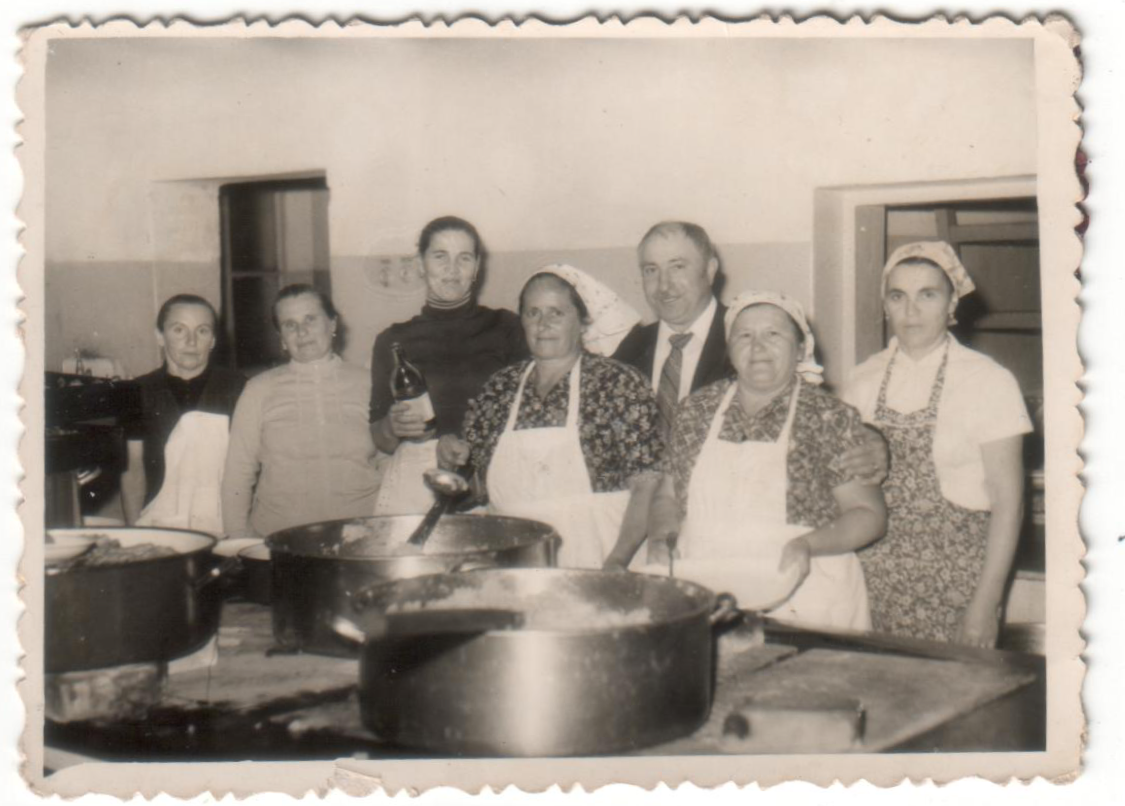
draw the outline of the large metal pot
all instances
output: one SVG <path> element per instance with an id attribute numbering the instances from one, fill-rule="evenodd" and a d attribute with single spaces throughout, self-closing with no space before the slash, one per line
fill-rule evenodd
<path id="1" fill-rule="evenodd" d="M 47 565 L 45 583 L 45 672 L 54 673 L 112 667 L 128 664 L 164 661 L 188 654 L 204 645 L 217 631 L 221 607 L 221 592 L 210 584 L 215 563 L 211 551 L 217 540 L 203 533 L 181 530 L 146 528 L 49 529 L 49 537 L 63 541 L 84 537 L 109 537 L 126 547 L 150 543 L 174 548 L 177 554 L 113 565 L 75 566 L 68 569 Z"/>
<path id="2" fill-rule="evenodd" d="M 272 565 L 271 598 L 275 639 L 285 648 L 330 655 L 355 656 L 357 647 L 340 637 L 332 625 L 336 616 L 353 613 L 353 594 L 375 583 L 475 568 L 554 566 L 560 539 L 551 527 L 540 522 L 516 518 L 470 515 L 449 515 L 442 518 L 423 548 L 409 549 L 403 545 L 423 517 L 411 515 L 332 521 L 293 528 L 274 533 L 267 539 Z"/>
<path id="3" fill-rule="evenodd" d="M 361 607 L 441 610 L 440 600 L 465 591 L 508 588 L 512 607 L 542 608 L 544 601 L 559 609 L 560 622 L 547 627 L 530 617 L 524 627 L 478 634 L 386 637 L 365 641 L 361 655 L 360 700 L 364 724 L 379 737 L 392 743 L 446 753 L 485 756 L 551 756 L 611 753 L 651 745 L 689 733 L 705 722 L 711 707 L 713 679 L 713 624 L 739 613 L 728 596 L 717 609 L 716 596 L 706 588 L 681 580 L 637 574 L 555 569 L 481 570 L 378 585 L 360 594 Z M 640 614 L 642 619 L 594 616 L 591 606 L 611 614 Z M 494 595 L 480 607 L 497 607 Z"/>

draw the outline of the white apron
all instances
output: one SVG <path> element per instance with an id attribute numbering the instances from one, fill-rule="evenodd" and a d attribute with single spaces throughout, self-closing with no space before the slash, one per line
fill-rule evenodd
<path id="1" fill-rule="evenodd" d="M 218 536 L 223 535 L 220 493 L 229 438 L 229 416 L 190 410 L 182 415 L 169 436 L 164 453 L 165 472 L 161 489 L 139 515 L 136 526 L 192 529 Z"/>
<path id="2" fill-rule="evenodd" d="M 499 439 L 487 473 L 487 485 L 491 511 L 495 514 L 533 519 L 552 525 L 562 539 L 557 561 L 560 567 L 579 568 L 599 568 L 617 541 L 630 496 L 629 490 L 597 494 L 593 491 L 579 438 L 579 407 L 581 358 L 569 372 L 569 402 L 565 426 L 514 430 L 526 382 L 534 365 L 533 361 L 522 376 L 504 430 Z"/>
<path id="3" fill-rule="evenodd" d="M 787 576 L 777 571 L 783 547 L 790 539 L 812 531 L 807 527 L 787 523 L 787 456 L 800 388 L 798 384 L 791 397 L 786 422 L 776 442 L 730 442 L 719 439 L 723 418 L 738 388 L 734 382 L 717 410 L 691 476 L 687 510 L 678 545 L 681 557 L 675 564 L 675 576 L 696 581 L 718 592 L 729 591 L 746 607 L 768 606 L 791 590 L 796 577 L 795 569 Z M 866 588 L 859 560 L 854 553 L 811 558 L 809 575 L 792 596 L 769 613 L 777 619 L 809 627 L 864 630 L 870 627 Z"/>
<path id="4" fill-rule="evenodd" d="M 423 472 L 438 467 L 436 438 L 421 442 L 409 441 L 400 442 L 393 454 L 383 475 L 376 499 L 374 515 L 405 515 L 426 513 L 436 501 L 434 493 L 424 484 Z"/>

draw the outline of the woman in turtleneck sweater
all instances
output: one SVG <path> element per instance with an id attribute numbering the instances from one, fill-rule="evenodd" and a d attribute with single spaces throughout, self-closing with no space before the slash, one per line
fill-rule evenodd
<path id="1" fill-rule="evenodd" d="M 380 515 L 420 513 L 428 509 L 434 498 L 422 483 L 422 471 L 437 466 L 436 453 L 437 437 L 459 433 L 469 399 L 475 396 L 492 373 L 529 355 L 518 315 L 503 309 L 495 310 L 477 304 L 476 296 L 483 249 L 479 235 L 471 223 L 449 215 L 429 222 L 420 233 L 418 250 L 428 295 L 421 313 L 408 321 L 393 324 L 376 338 L 372 356 L 371 430 L 377 448 L 394 457 L 383 478 L 375 510 Z M 391 345 L 398 343 L 407 359 L 424 374 L 435 413 L 436 433 L 428 432 L 421 417 L 410 406 L 394 403 L 389 385 L 394 363 Z"/>
<path id="2" fill-rule="evenodd" d="M 378 483 L 372 461 L 375 452 L 368 429 L 366 413 L 371 384 L 365 369 L 342 361 L 333 350 L 339 317 L 329 297 L 311 286 L 299 283 L 282 289 L 273 308 L 273 319 L 290 362 L 250 379 L 235 408 L 222 486 L 222 513 L 226 537 L 264 537 L 280 529 L 309 523 L 370 515 Z"/>

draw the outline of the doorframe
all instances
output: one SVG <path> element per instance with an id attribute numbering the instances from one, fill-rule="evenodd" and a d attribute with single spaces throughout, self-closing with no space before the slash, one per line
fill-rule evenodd
<path id="1" fill-rule="evenodd" d="M 814 189 L 813 244 L 813 311 L 826 380 L 833 389 L 840 390 L 852 370 L 858 363 L 881 347 L 881 312 L 878 289 L 884 259 L 885 216 L 879 213 L 890 206 L 994 200 L 1037 196 L 1037 180 L 1033 174 L 997 178 L 828 187 Z"/>
<path id="2" fill-rule="evenodd" d="M 220 256 L 219 261 L 221 298 L 224 314 L 222 322 L 224 334 L 223 344 L 225 365 L 235 369 L 243 370 L 255 368 L 241 366 L 238 360 L 237 329 L 238 322 L 235 314 L 234 287 L 235 278 L 233 248 L 230 232 L 230 194 L 237 188 L 252 187 L 276 191 L 293 190 L 330 190 L 325 172 L 306 172 L 298 175 L 290 174 L 223 181 L 216 188 L 219 205 Z M 274 205 L 273 211 L 278 239 L 276 244 L 278 263 L 277 272 L 263 272 L 259 274 L 282 277 L 284 273 L 282 268 L 286 262 L 286 245 L 282 237 L 284 212 L 281 205 Z M 319 272 L 330 272 L 330 265 L 322 267 L 312 266 L 310 282 L 320 288 L 321 284 L 316 278 Z M 321 289 L 330 295 L 330 286 Z M 242 276 L 248 276 L 247 272 L 238 272 Z M 329 273 L 327 281 L 330 285 Z"/>

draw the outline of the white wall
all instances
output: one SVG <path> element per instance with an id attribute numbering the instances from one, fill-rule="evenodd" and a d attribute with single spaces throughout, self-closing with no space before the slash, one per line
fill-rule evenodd
<path id="1" fill-rule="evenodd" d="M 331 191 L 329 226 L 335 288 L 354 332 L 376 331 L 400 315 L 359 282 L 364 259 L 411 252 L 419 227 L 432 216 L 454 212 L 474 220 L 497 256 L 589 250 L 624 256 L 651 222 L 677 216 L 697 221 L 745 261 L 783 253 L 806 256 L 773 271 L 807 301 L 811 290 L 812 190 L 818 186 L 1031 174 L 1035 167 L 1032 49 L 1017 41 L 862 42 L 721 40 L 706 42 L 538 41 L 119 41 L 58 43 L 48 62 L 47 259 L 60 270 L 56 289 L 71 285 L 74 272 L 151 265 L 154 279 L 164 264 L 180 264 L 197 281 L 218 292 L 217 206 L 211 210 L 198 185 L 174 180 L 250 177 L 324 170 Z M 82 339 L 62 316 L 47 337 L 60 345 Z M 775 279 L 766 268 L 727 263 L 734 276 Z M 133 337 L 151 342 L 151 314 L 145 310 Z M 125 334 L 115 334 L 104 350 L 134 350 Z M 367 345 L 354 344 L 351 358 L 366 353 Z M 47 305 L 70 298 L 61 289 Z"/>

